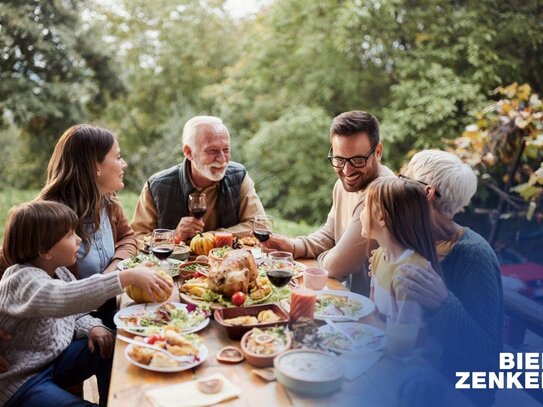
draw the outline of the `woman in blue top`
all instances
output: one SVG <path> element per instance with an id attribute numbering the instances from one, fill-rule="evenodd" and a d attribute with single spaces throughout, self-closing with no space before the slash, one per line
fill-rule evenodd
<path id="1" fill-rule="evenodd" d="M 122 157 L 119 145 L 114 135 L 107 130 L 84 124 L 80 124 L 67 129 L 57 143 L 49 163 L 46 183 L 40 194 L 38 199 L 61 202 L 73 209 L 78 216 L 79 222 L 76 231 L 82 240 L 76 264 L 69 269 L 78 279 L 85 278 L 97 273 L 107 273 L 116 269 L 119 261 L 137 254 L 137 245 L 135 236 L 121 207 L 115 197 L 115 192 L 124 187 L 123 178 L 127 165 Z M 112 319 L 117 309 L 115 297 L 100 307 L 97 315 L 109 328 L 115 328 Z"/>

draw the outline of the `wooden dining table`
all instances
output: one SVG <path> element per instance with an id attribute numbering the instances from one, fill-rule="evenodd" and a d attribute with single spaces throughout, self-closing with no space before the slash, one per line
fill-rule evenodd
<path id="1" fill-rule="evenodd" d="M 130 363 L 124 354 L 127 344 L 116 338 L 108 403 L 110 407 L 127 406 L 151 406 L 144 393 L 148 390 L 200 379 L 220 372 L 229 379 L 233 384 L 241 389 L 241 395 L 237 398 L 221 403 L 228 406 L 324 406 L 358 406 L 362 404 L 370 406 L 393 406 L 398 404 L 398 392 L 394 390 L 395 383 L 400 383 L 405 374 L 405 370 L 420 368 L 424 369 L 428 368 L 428 362 L 421 357 L 415 356 L 408 365 L 384 355 L 370 368 L 352 381 L 344 380 L 340 391 L 327 397 L 319 398 L 304 396 L 289 390 L 276 381 L 267 382 L 250 371 L 255 368 L 246 361 L 238 364 L 225 364 L 216 360 L 217 351 L 226 346 L 240 346 L 239 341 L 230 339 L 220 325 L 212 319 L 207 327 L 199 333 L 203 338 L 210 352 L 207 360 L 201 365 L 185 371 L 173 373 L 159 373 L 140 368 Z M 444 399 L 440 405 L 470 405 L 469 401 L 457 393 L 452 391 Z M 384 329 L 384 324 L 374 313 L 363 318 L 359 322 Z M 347 290 L 338 280 L 328 278 L 327 287 L 334 290 Z M 170 301 L 179 302 L 179 292 L 175 286 Z M 315 260 L 301 260 L 305 265 L 315 265 Z M 122 306 L 129 305 L 127 296 L 123 295 Z"/>

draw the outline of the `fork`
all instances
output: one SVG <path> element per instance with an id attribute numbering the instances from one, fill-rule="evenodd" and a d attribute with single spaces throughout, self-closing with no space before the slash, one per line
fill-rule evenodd
<path id="1" fill-rule="evenodd" d="M 172 359 L 180 363 L 185 363 L 194 361 L 194 356 L 177 356 L 172 354 L 166 350 L 155 345 L 152 345 L 145 342 L 136 341 L 136 340 L 117 334 L 116 337 L 122 341 L 138 346 L 146 347 L 163 353 Z"/>

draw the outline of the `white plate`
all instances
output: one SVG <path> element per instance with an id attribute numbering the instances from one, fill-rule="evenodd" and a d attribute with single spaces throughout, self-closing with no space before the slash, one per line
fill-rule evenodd
<path id="1" fill-rule="evenodd" d="M 162 303 L 148 303 L 146 304 L 137 304 L 123 309 L 117 312 L 114 317 L 114 322 L 118 329 L 122 329 L 127 332 L 137 335 L 144 336 L 149 336 L 158 331 L 151 332 L 147 330 L 141 330 L 142 328 L 129 327 L 125 325 L 121 319 L 121 317 L 126 317 L 141 313 L 144 311 L 154 312 Z M 209 323 L 209 317 L 206 317 L 201 323 L 189 329 L 181 331 L 184 334 L 191 333 L 199 331 L 205 328 Z M 186 309 L 188 305 L 179 303 L 171 303 L 179 309 Z M 162 330 L 159 327 L 158 332 Z"/>
<path id="2" fill-rule="evenodd" d="M 198 359 L 192 362 L 188 362 L 184 363 L 178 362 L 180 366 L 176 367 L 155 367 L 148 365 L 141 364 L 130 357 L 129 353 L 135 345 L 131 344 L 125 348 L 125 357 L 133 364 L 141 368 L 152 371 L 159 372 L 178 372 L 190 369 L 201 364 L 207 359 L 209 352 L 207 347 L 203 344 L 199 346 L 199 350 Z"/>
<path id="3" fill-rule="evenodd" d="M 350 300 L 360 303 L 363 306 L 358 311 L 351 315 L 350 314 L 332 313 L 322 313 L 315 311 L 314 319 L 324 320 L 327 318 L 333 321 L 350 321 L 357 320 L 372 313 L 374 311 L 375 307 L 374 303 L 367 297 L 347 291 L 330 290 L 317 291 L 317 300 L 324 295 L 332 295 L 340 297 L 346 297 Z"/>
<path id="4" fill-rule="evenodd" d="M 293 278 L 298 278 L 304 274 L 304 270 L 308 267 L 306 265 L 300 262 L 296 261 L 294 261 L 294 265 L 297 269 L 298 273 L 293 275 Z M 260 267 L 264 265 L 269 259 L 267 258 L 261 258 L 256 261 L 258 267 Z"/>
<path id="5" fill-rule="evenodd" d="M 331 336 L 338 338 L 336 344 L 322 344 L 324 348 L 340 353 L 347 352 L 364 352 L 381 350 L 385 344 L 385 332 L 380 329 L 370 325 L 360 323 L 348 322 L 339 322 L 335 324 L 338 325 L 354 339 L 356 343 L 356 347 L 352 347 L 349 341 L 340 333 L 328 325 L 321 326 L 318 330 L 322 342 L 326 336 Z M 341 346 L 343 342 L 346 346 Z"/>
<path id="6" fill-rule="evenodd" d="M 178 276 L 179 274 L 178 266 L 184 262 L 176 259 L 167 259 L 168 264 L 169 262 L 170 268 L 170 275 L 173 277 Z M 132 258 L 125 259 L 119 262 L 117 266 L 118 270 L 123 270 L 127 268 L 127 263 L 133 258 L 132 256 Z M 138 257 L 138 258 L 147 260 L 148 259 L 153 262 L 155 262 L 155 260 L 153 260 L 153 256 L 141 254 L 134 256 L 134 257 Z"/>

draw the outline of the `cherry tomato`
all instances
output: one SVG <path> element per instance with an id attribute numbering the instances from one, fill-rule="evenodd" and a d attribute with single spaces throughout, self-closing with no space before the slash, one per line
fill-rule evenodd
<path id="1" fill-rule="evenodd" d="M 205 276 L 205 275 L 198 271 L 195 271 L 193 275 L 193 278 L 197 278 Z"/>
<path id="2" fill-rule="evenodd" d="M 243 305 L 246 299 L 246 297 L 245 293 L 239 291 L 235 293 L 234 293 L 231 298 L 232 304 L 236 306 L 240 306 Z"/>
<path id="3" fill-rule="evenodd" d="M 150 336 L 149 336 L 147 340 L 147 343 L 152 345 L 153 344 L 158 341 L 163 341 L 164 339 L 164 337 L 162 335 L 158 334 L 154 334 Z"/>
<path id="4" fill-rule="evenodd" d="M 180 244 L 181 240 L 179 236 L 175 236 L 174 239 L 174 243 L 176 244 Z"/>

